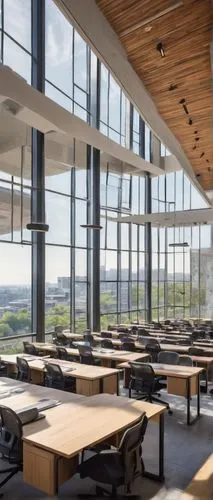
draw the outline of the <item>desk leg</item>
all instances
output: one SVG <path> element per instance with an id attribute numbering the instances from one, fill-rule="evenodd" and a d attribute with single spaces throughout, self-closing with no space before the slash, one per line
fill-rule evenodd
<path id="1" fill-rule="evenodd" d="M 165 481 L 164 472 L 164 413 L 162 413 L 159 418 L 159 474 L 155 474 L 147 471 L 145 470 L 143 475 L 148 478 L 161 482 Z"/>
<path id="2" fill-rule="evenodd" d="M 119 397 L 119 383 L 120 377 L 120 373 L 121 372 L 117 373 L 117 394 Z"/>
<path id="3" fill-rule="evenodd" d="M 190 379 L 187 379 L 187 425 L 191 425 L 195 423 L 198 419 L 200 416 L 200 376 L 198 373 L 197 378 L 197 413 L 196 417 L 192 420 L 191 421 L 190 406 L 191 391 L 190 388 Z"/>
<path id="4" fill-rule="evenodd" d="M 205 389 L 206 395 L 208 392 L 208 366 L 206 367 L 205 376 L 206 382 Z"/>

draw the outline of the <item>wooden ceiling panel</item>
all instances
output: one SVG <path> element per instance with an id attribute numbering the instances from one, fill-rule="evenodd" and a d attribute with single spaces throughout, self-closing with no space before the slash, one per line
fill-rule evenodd
<path id="1" fill-rule="evenodd" d="M 126 51 L 129 61 L 149 91 L 160 113 L 181 144 L 195 171 L 199 176 L 199 181 L 205 190 L 213 189 L 213 158 L 212 135 L 212 90 L 210 52 L 213 18 L 211 0 L 183 0 L 181 6 L 179 0 L 142 0 L 96 0 L 96 2 L 118 35 Z M 155 46 L 161 41 L 165 50 L 165 57 L 161 57 Z M 187 115 L 179 101 L 184 98 L 189 114 Z M 169 91 L 170 84 L 178 86 L 174 91 Z M 167 11 L 175 5 L 179 6 L 173 10 Z M 189 117 L 192 121 L 192 126 L 189 125 Z M 195 136 L 201 139 L 195 142 Z M 206 153 L 200 158 L 203 152 Z"/>

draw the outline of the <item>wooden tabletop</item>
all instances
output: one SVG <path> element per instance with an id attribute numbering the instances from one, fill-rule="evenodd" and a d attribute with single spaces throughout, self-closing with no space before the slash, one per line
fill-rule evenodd
<path id="1" fill-rule="evenodd" d="M 45 370 L 45 363 L 48 362 L 60 365 L 64 376 L 71 376 L 75 378 L 81 378 L 89 380 L 93 380 L 98 379 L 118 373 L 119 371 L 118 369 L 108 368 L 71 362 L 58 359 L 50 359 L 52 358 L 45 359 L 34 356 L 34 360 L 27 360 L 31 369 L 33 369 L 41 371 Z M 16 364 L 16 360 L 17 356 L 22 357 L 23 353 L 16 355 L 2 355 L 2 361 L 9 364 Z"/>
<path id="2" fill-rule="evenodd" d="M 123 430 L 137 421 L 144 410 L 149 419 L 161 414 L 165 411 L 165 406 L 157 405 L 117 396 L 102 394 L 99 395 L 81 399 L 75 402 L 73 401 L 46 411 L 46 419 L 29 424 L 24 427 L 24 440 L 37 446 L 51 451 L 58 455 L 69 457 L 75 456 L 83 449 L 98 443 Z"/>
<path id="3" fill-rule="evenodd" d="M 64 403 L 76 402 L 85 398 L 85 396 L 80 395 L 60 390 L 44 387 L 45 386 L 34 385 L 30 383 L 26 383 L 8 378 L 4 377 L 0 377 L 0 404 L 11 408 L 16 411 L 23 409 L 29 405 L 33 405 L 39 402 L 39 400 L 46 398 L 51 399 L 62 401 Z M 25 392 L 15 392 L 16 388 L 21 388 Z M 5 392 L 10 392 L 11 396 L 5 397 L 4 398 Z"/>
<path id="4" fill-rule="evenodd" d="M 171 376 L 179 378 L 189 378 L 195 375 L 197 375 L 203 371 L 203 368 L 199 367 L 192 367 L 177 365 L 171 365 L 159 363 L 148 363 L 154 370 L 155 374 L 165 376 Z M 118 368 L 130 368 L 129 362 L 126 362 L 119 364 Z"/>
<path id="5" fill-rule="evenodd" d="M 118 361 L 127 361 L 125 360 L 134 361 L 138 361 L 136 360 L 147 358 L 148 354 L 146 353 L 136 353 L 128 351 L 116 350 L 109 350 L 102 348 L 94 348 L 92 352 L 94 357 L 97 358 L 102 359 L 106 359 Z M 69 355 L 72 355 L 79 356 L 79 353 L 77 349 L 70 348 L 66 348 Z"/>

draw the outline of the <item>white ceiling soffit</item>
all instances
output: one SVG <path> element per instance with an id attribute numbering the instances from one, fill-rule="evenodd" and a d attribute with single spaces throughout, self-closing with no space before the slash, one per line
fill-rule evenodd
<path id="1" fill-rule="evenodd" d="M 213 224 L 213 208 L 206 208 L 208 209 L 191 210 L 172 212 L 156 213 L 140 215 L 136 215 L 120 217 L 116 218 L 108 217 L 107 218 L 115 222 L 126 223 L 132 223 L 142 225 L 146 223 L 151 223 L 155 227 L 159 227 L 188 226 L 200 224 Z"/>
<path id="2" fill-rule="evenodd" d="M 100 150 L 142 172 L 148 172 L 154 175 L 159 175 L 163 173 L 160 168 L 148 162 L 106 137 L 97 130 L 57 104 L 43 94 L 39 92 L 25 82 L 26 81 L 9 68 L 1 65 L 0 70 L 0 101 L 11 114 L 28 125 L 37 129 L 46 134 L 51 134 L 51 139 L 54 140 L 54 134 L 66 136 L 66 141 L 75 138 Z"/>
<path id="3" fill-rule="evenodd" d="M 95 0 L 86 0 L 86 2 L 77 0 L 54 0 L 56 4 L 88 43 L 102 62 L 109 68 L 131 101 L 150 126 L 153 131 L 170 151 L 177 159 L 207 203 L 211 203 L 199 183 L 192 167 L 180 144 L 159 114 L 155 105 L 149 93 L 129 62 L 125 51 L 117 35 L 100 10 L 97 6 Z"/>

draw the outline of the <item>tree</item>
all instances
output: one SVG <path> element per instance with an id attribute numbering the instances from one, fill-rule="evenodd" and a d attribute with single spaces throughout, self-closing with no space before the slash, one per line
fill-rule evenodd
<path id="1" fill-rule="evenodd" d="M 66 306 L 58 304 L 49 310 L 46 318 L 46 322 L 45 324 L 46 328 L 52 328 L 60 325 L 64 327 L 68 327 L 70 324 L 71 320 L 70 315 L 70 311 L 69 306 Z"/>
<path id="2" fill-rule="evenodd" d="M 11 335 L 13 332 L 10 327 L 8 323 L 6 323 L 0 322 L 0 336 L 4 336 Z"/>
<path id="3" fill-rule="evenodd" d="M 31 327 L 31 321 L 30 312 L 24 309 L 23 309 L 15 313 L 12 313 L 8 311 L 3 313 L 3 314 L 0 320 L 0 325 L 5 324 L 9 325 L 9 328 L 8 333 L 19 333 L 26 332 L 30 331 Z"/>

